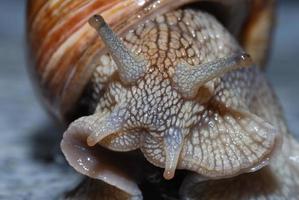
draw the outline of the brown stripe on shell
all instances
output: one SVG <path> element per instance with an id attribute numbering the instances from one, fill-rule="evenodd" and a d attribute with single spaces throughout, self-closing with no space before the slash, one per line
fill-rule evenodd
<path id="1" fill-rule="evenodd" d="M 37 66 L 44 67 L 47 63 L 52 55 L 63 42 L 69 38 L 73 34 L 78 30 L 79 30 L 85 25 L 86 21 L 91 15 L 101 11 L 105 5 L 101 3 L 89 3 L 79 7 L 77 7 L 70 11 L 63 10 L 59 12 L 60 19 L 59 17 L 56 22 L 49 22 L 49 24 L 55 23 L 55 25 L 47 27 L 48 23 L 44 24 L 47 26 L 39 33 L 41 37 L 47 35 L 41 42 L 41 46 L 37 52 Z"/>

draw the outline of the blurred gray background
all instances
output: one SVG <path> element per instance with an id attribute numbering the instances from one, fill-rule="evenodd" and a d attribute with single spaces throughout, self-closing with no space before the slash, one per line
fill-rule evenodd
<path id="1" fill-rule="evenodd" d="M 40 105 L 33 91 L 26 69 L 25 52 L 24 28 L 25 1 L 19 0 L 0 0 L 0 7 L 0 119 L 0 199 L 11 199 L 15 200 L 36 199 L 58 199 L 62 192 L 74 186 L 78 181 L 79 176 L 71 169 L 66 165 L 63 158 L 59 152 L 58 143 L 61 136 L 61 132 L 48 117 Z M 278 17 L 271 57 L 267 74 L 279 97 L 283 107 L 291 132 L 299 137 L 299 88 L 299 0 L 288 1 L 284 0 L 279 2 L 278 7 Z"/>

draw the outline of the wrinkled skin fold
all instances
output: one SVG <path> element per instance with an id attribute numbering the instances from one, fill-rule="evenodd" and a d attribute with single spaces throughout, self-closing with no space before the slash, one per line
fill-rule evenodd
<path id="1" fill-rule="evenodd" d="M 70 135 L 66 133 L 61 143 L 61 148 L 62 148 L 67 160 L 72 166 L 76 170 L 81 173 L 87 176 L 103 181 L 112 186 L 111 188 L 116 187 L 128 194 L 132 196 L 141 196 L 141 193 L 136 183 L 136 176 L 141 173 L 136 162 L 136 158 L 132 159 L 132 157 L 125 155 L 119 155 L 108 151 L 98 146 L 94 147 L 88 146 L 86 142 L 88 135 L 81 131 L 74 134 Z"/>
<path id="2" fill-rule="evenodd" d="M 107 47 L 109 54 L 103 56 L 93 77 L 94 91 L 92 95 L 96 109 L 94 114 L 82 117 L 71 123 L 64 135 L 61 146 L 67 160 L 78 172 L 101 181 L 101 187 L 107 187 L 108 191 L 116 191 L 121 193 L 118 198 L 143 199 L 139 184 L 142 176 L 147 176 L 142 171 L 143 162 L 139 162 L 130 152 L 139 149 L 138 156 L 143 154 L 148 163 L 160 168 L 164 168 L 164 179 L 173 179 L 176 169 L 184 169 L 193 173 L 182 183 L 179 194 L 181 199 L 241 199 L 284 198 L 296 196 L 297 192 L 287 185 L 299 186 L 297 180 L 290 177 L 298 177 L 298 163 L 293 161 L 299 144 L 287 134 L 287 129 L 275 96 L 261 71 L 249 61 L 236 41 L 211 15 L 200 11 L 196 12 L 187 9 L 170 12 L 149 21 L 129 33 L 122 40 L 118 39 L 99 16 L 89 23 L 96 28 Z M 245 186 L 255 183 L 263 191 L 259 191 L 254 186 L 248 191 Z M 274 158 L 270 165 L 264 169 L 272 157 Z M 285 167 L 280 167 L 280 163 L 286 163 Z M 105 192 L 104 188 L 97 193 Z M 282 142 L 282 151 L 279 150 Z M 224 186 L 229 185 L 229 190 Z M 238 183 L 240 188 L 236 190 Z"/>
<path id="3" fill-rule="evenodd" d="M 191 175 L 185 179 L 183 186 L 180 191 L 182 199 L 199 200 L 219 199 L 230 200 L 241 200 L 246 199 L 255 200 L 268 199 L 272 200 L 276 199 L 280 200 L 287 199 L 298 199 L 299 173 L 299 164 L 298 159 L 299 145 L 297 141 L 291 136 L 286 135 L 284 139 L 282 150 L 273 162 L 268 166 L 254 173 L 244 174 L 234 178 L 215 181 L 201 181 L 201 177 L 197 175 Z"/>

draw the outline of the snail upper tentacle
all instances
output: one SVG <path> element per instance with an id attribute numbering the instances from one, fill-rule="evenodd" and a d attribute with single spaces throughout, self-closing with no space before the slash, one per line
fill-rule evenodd
<path id="1" fill-rule="evenodd" d="M 239 68 L 246 67 L 254 65 L 248 54 L 242 53 L 238 53 L 238 54 L 231 56 L 223 58 L 217 59 L 214 61 L 207 63 L 194 67 L 191 66 L 187 63 L 179 63 L 176 68 L 176 73 L 175 71 L 174 79 L 176 86 L 184 96 L 189 97 L 193 97 L 200 86 L 211 80 L 224 74 L 232 70 L 241 69 Z"/>
<path id="2" fill-rule="evenodd" d="M 147 62 L 145 60 L 137 58 L 136 56 L 132 54 L 129 49 L 127 49 L 121 41 L 113 32 L 106 23 L 103 18 L 99 15 L 94 15 L 89 21 L 90 25 L 94 27 L 97 31 L 103 40 L 112 56 L 120 71 L 120 75 L 125 82 L 129 82 L 129 83 L 138 79 L 144 73 L 147 66 Z"/>

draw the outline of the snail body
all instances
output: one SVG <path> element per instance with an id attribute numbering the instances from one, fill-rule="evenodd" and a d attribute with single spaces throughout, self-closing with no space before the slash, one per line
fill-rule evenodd
<path id="1" fill-rule="evenodd" d="M 240 174 L 257 171 L 267 165 L 274 152 L 279 148 L 282 136 L 287 132 L 275 97 L 260 68 L 253 63 L 263 63 L 266 51 L 252 51 L 252 58 L 244 51 L 254 49 L 249 42 L 255 40 L 256 36 L 250 28 L 244 25 L 252 10 L 246 6 L 241 10 L 247 13 L 241 25 L 231 26 L 231 33 L 213 16 L 200 8 L 194 9 L 185 5 L 194 2 L 201 6 L 200 1 L 179 1 L 172 4 L 168 1 L 158 1 L 138 2 L 129 0 L 112 2 L 100 1 L 92 1 L 79 4 L 53 2 L 53 6 L 58 12 L 49 12 L 55 16 L 46 26 L 51 26 L 65 14 L 64 10 L 71 4 L 78 13 L 88 12 L 88 16 L 82 17 L 80 28 L 63 43 L 60 37 L 48 51 L 47 46 L 51 44 L 50 39 L 39 46 L 33 43 L 32 48 L 37 48 L 36 61 L 41 80 L 40 85 L 50 92 L 43 95 L 47 98 L 47 103 L 57 117 L 65 121 L 79 117 L 70 124 L 63 137 L 61 148 L 69 164 L 82 174 L 102 181 L 109 185 L 98 191 L 106 194 L 104 190 L 118 190 L 118 199 L 131 197 L 142 198 L 142 192 L 139 187 L 140 183 L 150 175 L 145 170 L 149 164 L 157 171 L 162 167 L 164 179 L 174 179 L 176 169 L 183 169 L 194 173 L 193 177 L 200 175 L 210 179 L 218 179 L 234 177 Z M 197 187 L 199 181 L 189 178 L 194 184 L 183 184 L 180 193 L 182 198 L 188 198 L 187 191 Z M 31 3 L 33 11 L 37 16 L 44 14 L 34 10 L 52 9 L 49 3 Z M 271 20 L 269 8 L 272 4 L 268 2 L 265 7 L 268 15 L 261 17 L 262 21 Z M 249 5 L 244 2 L 240 4 L 235 1 L 219 2 L 225 5 Z M 60 25 L 66 23 L 63 20 L 53 27 L 52 34 L 59 29 Z M 259 45 L 262 50 L 267 49 L 268 39 Z M 269 35 L 271 28 L 263 28 L 262 36 Z M 37 18 L 32 23 L 33 28 L 39 19 L 34 14 L 28 17 Z M 127 12 L 137 10 L 132 19 Z M 118 10 L 126 5 L 127 9 L 122 14 Z M 124 25 L 124 16 L 128 16 L 130 20 Z M 233 25 L 233 20 L 228 20 L 227 26 Z M 96 38 L 96 30 L 101 39 Z M 252 7 L 259 4 L 253 1 Z M 198 192 L 195 188 L 190 194 Z M 236 40 L 236 35 L 243 39 Z M 241 28 L 248 29 L 242 33 Z M 157 17 L 152 16 L 155 10 Z"/>

